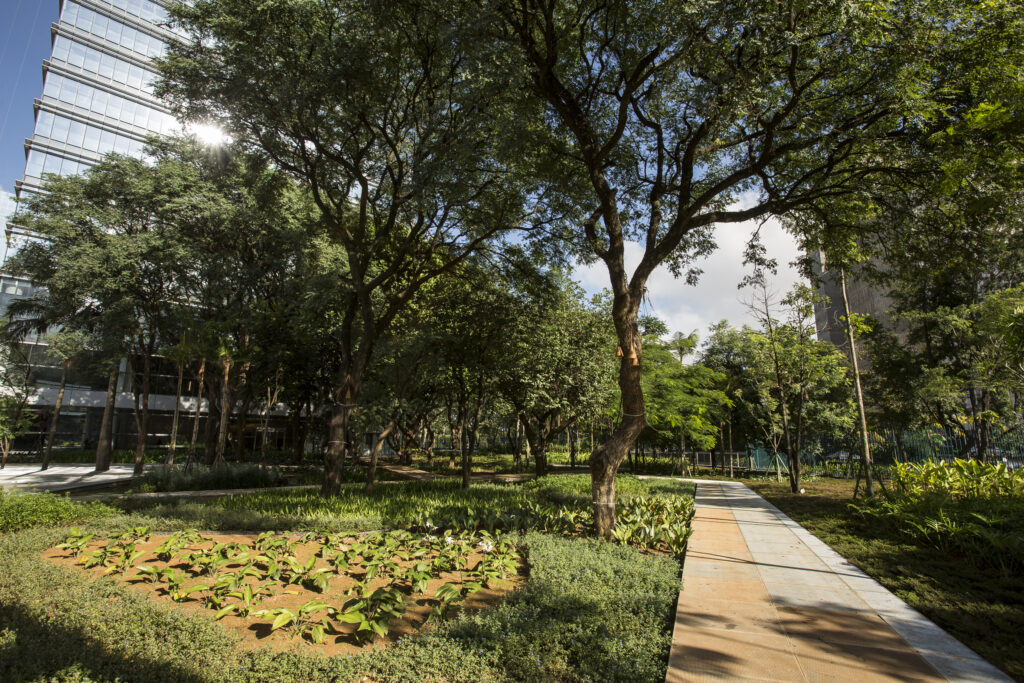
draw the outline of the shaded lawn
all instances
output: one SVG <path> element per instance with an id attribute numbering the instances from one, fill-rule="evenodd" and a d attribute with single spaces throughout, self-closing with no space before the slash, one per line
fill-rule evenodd
<path id="1" fill-rule="evenodd" d="M 1017 680 L 1024 680 L 1024 650 L 1020 646 L 1024 625 L 1024 580 L 1021 576 L 1005 577 L 989 570 L 979 568 L 967 558 L 920 546 L 897 533 L 876 529 L 850 509 L 855 481 L 823 478 L 803 482 L 806 494 L 792 495 L 786 482 L 747 480 L 743 481 L 843 556 L 851 561 L 910 605 Z"/>

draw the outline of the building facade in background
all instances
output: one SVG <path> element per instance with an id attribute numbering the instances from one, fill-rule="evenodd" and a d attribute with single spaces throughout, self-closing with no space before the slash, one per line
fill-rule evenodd
<path id="1" fill-rule="evenodd" d="M 849 355 L 846 331 L 843 321 L 844 311 L 840 275 L 838 269 L 830 269 L 823 253 L 818 252 L 812 255 L 818 283 L 817 292 L 827 298 L 823 301 L 815 305 L 815 321 L 818 338 L 830 342 Z M 851 312 L 863 316 L 869 316 L 882 323 L 885 327 L 892 329 L 891 311 L 893 303 L 891 298 L 877 286 L 866 280 L 848 272 L 846 276 L 847 296 Z M 859 357 L 863 369 L 866 360 Z"/>
<path id="2" fill-rule="evenodd" d="M 50 28 L 52 47 L 51 57 L 42 63 L 42 94 L 31 103 L 36 113 L 33 136 L 25 142 L 26 165 L 23 177 L 13 183 L 19 204 L 30 194 L 41 191 L 46 174 L 66 176 L 82 173 L 110 152 L 142 157 L 147 136 L 176 134 L 181 128 L 168 109 L 153 93 L 157 75 L 151 62 L 166 52 L 167 44 L 176 35 L 162 25 L 169 19 L 164 4 L 151 0 L 63 0 L 53 4 L 59 15 Z M 75 365 L 71 369 L 58 426 L 56 445 L 95 448 L 108 382 L 102 369 Z M 38 418 L 31 432 L 15 444 L 15 449 L 32 450 L 41 444 L 55 401 L 61 372 L 59 362 L 48 354 L 45 338 L 30 337 L 22 347 L 38 391 L 33 403 Z M 175 399 L 176 369 L 156 358 L 152 400 L 152 442 L 167 442 Z M 116 448 L 131 448 L 135 442 L 133 403 L 127 362 L 121 362 L 114 430 Z M 5 312 L 11 300 L 33 295 L 32 282 L 0 271 L 0 312 Z M 4 261 L 32 234 L 19 227 L 16 215 L 4 225 L 7 238 Z M 185 416 L 195 407 L 195 383 L 187 383 L 185 389 L 192 402 L 184 401 Z"/>

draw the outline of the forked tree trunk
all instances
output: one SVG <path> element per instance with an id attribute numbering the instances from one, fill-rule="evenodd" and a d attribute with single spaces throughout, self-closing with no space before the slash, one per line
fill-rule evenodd
<path id="1" fill-rule="evenodd" d="M 367 469 L 366 481 L 364 490 L 369 493 L 373 488 L 379 456 L 386 439 L 395 426 L 395 420 L 391 419 L 386 425 L 375 441 L 370 457 Z"/>
<path id="2" fill-rule="evenodd" d="M 70 359 L 65 359 L 62 363 L 62 373 L 51 422 L 46 445 L 42 461 L 41 470 L 47 470 L 49 466 L 59 418 L 66 386 L 66 381 L 68 372 L 70 365 Z"/>
<path id="3" fill-rule="evenodd" d="M 264 417 L 260 447 L 261 460 L 265 460 L 268 440 L 269 436 L 269 426 L 272 408 L 277 404 L 280 388 L 277 382 L 278 377 L 275 375 L 275 383 L 273 393 L 268 387 L 268 398 L 266 412 Z"/>
<path id="4" fill-rule="evenodd" d="M 99 472 L 108 471 L 111 463 L 112 455 L 112 425 L 115 408 L 117 381 L 119 374 L 119 362 L 115 362 L 108 376 L 108 384 L 105 404 L 102 418 L 97 446 L 96 462 L 95 471 Z"/>

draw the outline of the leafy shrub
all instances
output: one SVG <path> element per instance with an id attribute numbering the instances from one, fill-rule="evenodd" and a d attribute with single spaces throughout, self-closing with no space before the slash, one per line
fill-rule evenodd
<path id="1" fill-rule="evenodd" d="M 897 463 L 894 467 L 894 481 L 901 491 L 913 497 L 931 493 L 945 494 L 954 499 L 982 499 L 1002 497 L 1017 498 L 1024 497 L 1024 470 L 1011 471 L 1004 463 L 989 464 L 974 460 L 955 459 L 951 462 Z"/>
<path id="2" fill-rule="evenodd" d="M 897 490 L 884 497 L 853 507 L 855 511 L 881 525 L 892 528 L 915 541 L 964 558 L 979 565 L 995 568 L 1007 575 L 1024 567 L 1024 476 L 1008 470 L 1004 464 L 990 465 L 974 461 L 957 460 L 950 463 L 930 462 L 919 464 L 898 463 L 894 468 Z"/>
<path id="3" fill-rule="evenodd" d="M 187 471 L 181 466 L 168 467 L 162 466 L 145 472 L 143 476 L 133 481 L 131 492 L 175 491 L 244 488 L 262 488 L 278 486 L 284 484 L 284 477 L 279 468 L 246 463 L 229 463 L 219 467 L 196 466 Z"/>
<path id="4" fill-rule="evenodd" d="M 36 526 L 57 526 L 83 522 L 90 519 L 110 516 L 117 513 L 116 509 L 98 502 L 81 503 L 75 502 L 66 497 L 48 493 L 30 493 L 8 492 L 0 491 L 0 531 L 8 532 Z"/>
<path id="5" fill-rule="evenodd" d="M 411 528 L 426 532 L 436 529 L 503 531 L 541 531 L 572 535 L 588 534 L 593 520 L 589 477 L 565 475 L 547 477 L 518 486 L 497 484 L 480 484 L 463 491 L 458 481 L 439 481 L 405 482 L 376 488 L 368 494 L 359 486 L 342 487 L 339 497 L 323 498 L 315 491 L 272 491 L 230 497 L 215 501 L 215 505 L 239 514 L 283 515 L 307 528 L 338 530 L 352 529 Z M 689 535 L 688 526 L 693 513 L 692 484 L 668 480 L 641 480 L 635 477 L 622 476 L 617 479 L 622 532 L 618 540 L 646 549 L 659 549 L 682 558 Z M 166 510 L 149 510 L 151 514 L 167 514 Z M 256 528 L 247 525 L 230 528 Z"/>

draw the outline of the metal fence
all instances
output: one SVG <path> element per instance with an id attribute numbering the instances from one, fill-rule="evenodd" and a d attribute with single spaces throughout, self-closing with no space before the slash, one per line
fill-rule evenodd
<path id="1" fill-rule="evenodd" d="M 990 462 L 1004 462 L 1014 468 L 1024 466 L 1024 430 L 1017 428 L 1006 430 L 991 428 L 984 435 L 977 430 L 948 427 L 930 427 L 916 430 L 903 430 L 885 429 L 872 431 L 869 436 L 873 460 L 879 464 L 891 464 L 897 462 L 920 462 L 932 460 L 978 459 Z M 801 461 L 810 464 L 859 458 L 862 450 L 859 433 L 838 436 L 819 436 L 808 439 L 801 449 Z"/>

